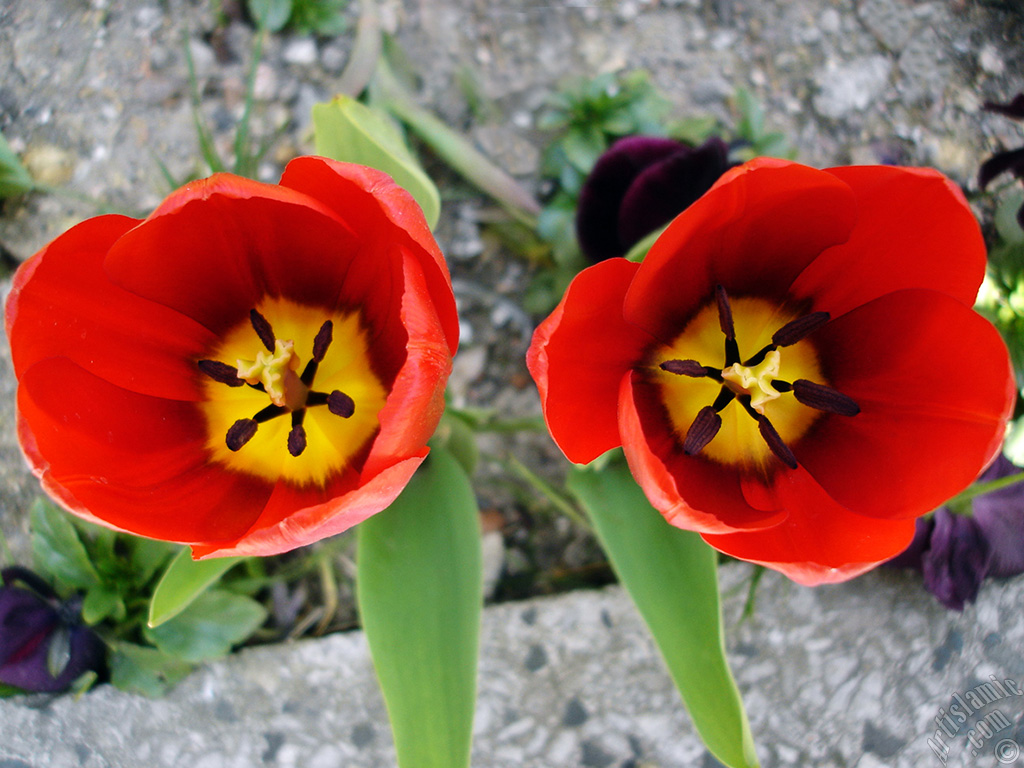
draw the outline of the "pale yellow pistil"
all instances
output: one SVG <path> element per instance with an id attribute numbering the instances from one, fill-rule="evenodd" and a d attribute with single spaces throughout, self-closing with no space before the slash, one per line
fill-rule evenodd
<path id="1" fill-rule="evenodd" d="M 751 407 L 760 414 L 764 414 L 764 406 L 782 395 L 773 386 L 772 382 L 779 378 L 781 354 L 777 349 L 765 354 L 764 360 L 756 365 L 750 367 L 737 362 L 721 371 L 724 385 L 737 395 L 749 395 Z"/>
<path id="2" fill-rule="evenodd" d="M 237 376 L 252 386 L 262 384 L 272 403 L 280 407 L 285 407 L 292 411 L 300 410 L 306 406 L 309 389 L 296 372 L 300 361 L 294 350 L 294 342 L 290 340 L 283 341 L 276 339 L 274 352 L 264 351 L 258 352 L 255 360 L 237 359 Z"/>

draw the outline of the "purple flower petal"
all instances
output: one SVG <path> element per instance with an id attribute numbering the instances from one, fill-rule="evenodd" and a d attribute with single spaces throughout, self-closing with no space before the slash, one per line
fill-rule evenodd
<path id="1" fill-rule="evenodd" d="M 659 137 L 633 136 L 616 141 L 598 160 L 580 191 L 576 219 L 577 236 L 584 255 L 593 262 L 623 255 L 626 251 L 621 242 L 618 231 L 618 211 L 629 187 L 640 173 L 652 164 L 686 148 L 680 142 Z"/>
<path id="2" fill-rule="evenodd" d="M 984 102 L 983 109 L 997 113 L 1015 119 L 1024 119 L 1024 93 L 1019 93 L 1009 103 Z"/>
<path id="3" fill-rule="evenodd" d="M 992 557 L 988 573 L 994 577 L 1008 577 L 1024 573 L 1024 481 L 995 492 L 976 497 L 973 501 L 974 519 L 992 549 Z M 1019 473 L 1023 471 L 1001 455 L 978 480 L 984 482 Z"/>
<path id="4" fill-rule="evenodd" d="M 979 170 L 978 181 L 980 189 L 985 189 L 992 180 L 1004 172 L 1010 171 L 1018 179 L 1024 177 L 1024 147 L 1019 149 L 1001 152 L 992 156 L 983 163 Z"/>
<path id="5" fill-rule="evenodd" d="M 935 524 L 931 539 L 931 545 L 921 558 L 925 585 L 945 607 L 962 612 L 965 603 L 976 600 L 981 583 L 987 573 L 991 554 L 989 543 L 972 517 L 952 514 L 946 508 L 940 508 L 934 513 Z"/>
<path id="6" fill-rule="evenodd" d="M 693 149 L 686 147 L 643 170 L 630 186 L 622 202 L 618 216 L 619 239 L 627 250 L 647 235 L 668 223 L 705 193 L 729 167 L 727 146 L 719 138 L 711 138 L 699 147 Z"/>

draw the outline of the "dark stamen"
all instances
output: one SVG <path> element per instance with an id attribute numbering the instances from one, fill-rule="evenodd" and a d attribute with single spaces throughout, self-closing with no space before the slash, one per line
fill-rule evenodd
<path id="1" fill-rule="evenodd" d="M 802 404 L 819 410 L 845 416 L 855 416 L 860 412 L 860 408 L 853 399 L 830 387 L 812 382 L 804 379 L 798 379 L 793 384 L 792 388 L 796 400 Z M 777 381 L 772 386 L 777 388 Z"/>
<path id="2" fill-rule="evenodd" d="M 343 418 L 349 418 L 354 414 L 355 406 L 352 398 L 338 390 L 333 390 L 327 398 L 327 404 L 330 412 Z"/>
<path id="3" fill-rule="evenodd" d="M 715 412 L 719 412 L 725 408 L 736 396 L 732 390 L 723 386 L 716 398 L 711 407 Z"/>
<path id="4" fill-rule="evenodd" d="M 735 332 L 731 306 L 726 292 L 723 286 L 717 285 L 715 289 L 715 294 L 717 305 L 721 330 L 727 339 L 735 339 Z"/>
<path id="5" fill-rule="evenodd" d="M 263 423 L 284 414 L 284 413 L 288 412 L 288 407 L 271 404 L 258 412 L 253 418 L 254 421 L 258 423 Z"/>
<path id="6" fill-rule="evenodd" d="M 226 435 L 226 444 L 230 451 L 237 451 L 249 441 L 256 434 L 258 427 L 256 419 L 239 419 L 230 427 Z"/>
<path id="7" fill-rule="evenodd" d="M 785 393 L 790 391 L 793 389 L 793 385 L 789 382 L 779 379 L 775 379 L 771 381 L 771 386 L 777 391 L 781 393 Z"/>
<path id="8" fill-rule="evenodd" d="M 306 434 L 303 424 L 306 409 L 302 408 L 291 412 L 291 421 L 292 427 L 288 434 L 287 443 L 287 447 L 289 452 L 293 457 L 297 457 L 302 454 L 307 446 L 307 441 Z"/>
<path id="9" fill-rule="evenodd" d="M 333 339 L 333 325 L 332 321 L 328 320 L 323 323 L 316 336 L 313 344 L 312 359 L 318 363 L 322 361 Z"/>
<path id="10" fill-rule="evenodd" d="M 276 338 L 270 324 L 263 315 L 259 313 L 255 308 L 250 311 L 250 321 L 257 335 L 268 351 L 274 351 Z"/>
<path id="11" fill-rule="evenodd" d="M 199 360 L 198 365 L 200 371 L 212 379 L 220 383 L 233 387 L 237 387 L 242 386 L 245 382 L 237 376 L 237 370 L 226 364 L 218 361 L 210 360 Z"/>
<path id="12" fill-rule="evenodd" d="M 722 425 L 722 419 L 712 407 L 706 406 L 700 410 L 688 430 L 683 443 L 683 450 L 688 455 L 696 455 L 715 437 Z"/>
<path id="13" fill-rule="evenodd" d="M 831 315 L 827 312 L 818 311 L 793 320 L 783 326 L 773 334 L 772 339 L 773 344 L 780 347 L 790 346 L 800 341 L 829 321 Z"/>
<path id="14" fill-rule="evenodd" d="M 771 451 L 791 469 L 796 469 L 798 465 L 795 456 L 783 440 L 769 420 L 761 414 L 756 415 L 759 432 Z"/>
<path id="15" fill-rule="evenodd" d="M 306 433 L 301 423 L 293 426 L 288 435 L 287 442 L 288 451 L 294 457 L 300 456 L 304 451 L 307 445 Z"/>
<path id="16" fill-rule="evenodd" d="M 319 365 L 327 351 L 333 339 L 333 322 L 329 320 L 323 323 L 314 340 L 313 346 L 312 357 L 305 367 L 300 377 L 301 381 L 308 387 L 312 385 L 314 379 Z"/>
<path id="17" fill-rule="evenodd" d="M 666 361 L 660 364 L 660 368 L 665 371 L 674 374 L 687 376 L 695 378 L 709 376 L 714 369 L 709 369 L 692 359 L 683 360 L 679 359 L 675 359 Z"/>

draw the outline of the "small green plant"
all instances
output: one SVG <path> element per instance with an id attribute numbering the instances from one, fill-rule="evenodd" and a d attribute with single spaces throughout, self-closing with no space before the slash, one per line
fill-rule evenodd
<path id="1" fill-rule="evenodd" d="M 0 134 L 0 199 L 11 197 L 27 193 L 35 188 L 35 183 L 25 167 L 20 161 L 2 134 Z"/>
<path id="2" fill-rule="evenodd" d="M 130 536 L 72 519 L 47 500 L 39 499 L 30 511 L 32 550 L 35 570 L 61 595 L 83 594 L 82 619 L 107 643 L 111 682 L 121 689 L 151 696 L 159 695 L 191 671 L 195 664 L 224 656 L 235 646 L 249 639 L 266 620 L 267 610 L 251 595 L 257 588 L 250 576 L 263 566 L 256 560 L 246 560 L 231 579 L 220 579 L 228 569 L 240 564 L 240 557 L 207 563 L 192 563 L 186 547 Z"/>
<path id="3" fill-rule="evenodd" d="M 260 28 L 273 32 L 280 31 L 286 27 L 300 34 L 314 34 L 324 36 L 338 35 L 347 30 L 348 22 L 345 13 L 349 0 L 248 0 L 248 9 L 250 14 Z"/>

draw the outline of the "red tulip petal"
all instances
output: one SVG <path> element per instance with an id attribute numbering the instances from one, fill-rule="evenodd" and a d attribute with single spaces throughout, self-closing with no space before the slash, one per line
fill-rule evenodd
<path id="1" fill-rule="evenodd" d="M 261 556 L 282 553 L 342 532 L 389 506 L 405 487 L 427 454 L 427 449 L 423 449 L 420 455 L 405 459 L 383 470 L 364 485 L 341 495 L 332 495 L 332 488 L 322 492 L 298 489 L 280 483 L 269 503 L 266 517 L 280 519 L 272 525 L 265 525 L 263 518 L 247 533 L 236 541 L 217 545 L 193 545 L 193 557 L 197 559 L 234 555 Z"/>
<path id="2" fill-rule="evenodd" d="M 18 376 L 40 359 L 56 356 L 66 357 L 116 385 L 138 393 L 180 400 L 193 400 L 199 397 L 193 360 L 212 340 L 209 332 L 190 318 L 116 287 L 108 279 L 102 266 L 106 252 L 118 239 L 138 224 L 137 220 L 119 216 L 102 216 L 85 221 L 56 239 L 18 270 L 7 300 L 6 321 L 15 371 Z"/>
<path id="3" fill-rule="evenodd" d="M 837 504 L 803 469 L 779 474 L 773 490 L 790 514 L 780 525 L 756 531 L 726 534 L 701 534 L 709 545 L 733 557 L 758 563 L 783 573 L 795 581 L 807 586 L 845 581 L 867 571 L 905 549 L 913 538 L 915 520 L 881 520 L 855 515 Z"/>
<path id="4" fill-rule="evenodd" d="M 400 459 L 419 454 L 437 426 L 444 409 L 444 388 L 453 363 L 440 319 L 427 291 L 421 261 L 407 257 L 404 261 L 404 292 L 401 297 L 401 326 L 407 336 L 405 361 L 393 382 L 384 407 L 379 414 L 380 430 L 372 445 L 363 469 L 363 478 L 371 477 Z"/>
<path id="5" fill-rule="evenodd" d="M 105 263 L 112 280 L 127 290 L 190 316 L 219 336 L 237 324 L 267 295 L 287 297 L 303 304 L 333 308 L 346 303 L 359 303 L 344 290 L 353 262 L 375 262 L 379 259 L 358 258 L 363 245 L 324 205 L 296 191 L 220 174 L 188 185 L 171 195 L 147 220 L 120 239 L 111 249 Z"/>
<path id="6" fill-rule="evenodd" d="M 731 295 L 785 296 L 790 284 L 824 249 L 845 241 L 854 225 L 856 207 L 851 189 L 831 174 L 786 161 L 761 159 L 727 172 L 712 189 L 677 217 L 654 245 L 632 283 L 626 296 L 624 313 L 627 321 L 642 327 L 666 343 L 675 337 L 697 309 L 709 301 L 715 286 L 721 283 Z"/>
<path id="7" fill-rule="evenodd" d="M 290 162 L 282 175 L 281 184 L 304 193 L 321 202 L 355 230 L 362 232 L 368 227 L 377 228 L 382 220 L 390 224 L 382 237 L 408 239 L 404 245 L 421 263 L 430 295 L 437 309 L 450 351 L 454 356 L 458 343 L 459 326 L 447 265 L 418 205 L 411 196 L 385 173 L 363 166 L 339 162 L 319 157 L 300 157 Z"/>
<path id="8" fill-rule="evenodd" d="M 643 382 L 637 374 L 627 373 L 621 380 L 619 407 L 619 424 L 624 452 L 632 473 L 653 506 L 661 512 L 671 524 L 683 529 L 709 533 L 729 533 L 777 524 L 786 514 L 776 506 L 754 507 L 746 500 L 741 473 L 736 469 L 699 456 L 688 456 L 683 453 L 678 439 L 671 434 L 654 385 Z"/>
<path id="9" fill-rule="evenodd" d="M 823 366 L 832 386 L 852 398 L 862 409 L 856 417 L 825 416 L 793 447 L 799 461 L 838 502 L 857 514 L 888 518 L 914 517 L 929 511 L 970 484 L 997 453 L 1016 397 L 1008 352 L 996 330 L 981 317 L 949 295 L 925 290 L 908 290 L 885 295 L 837 319 L 818 331 L 815 340 L 819 350 L 828 352 Z"/>
<path id="10" fill-rule="evenodd" d="M 25 371 L 19 386 L 19 439 L 35 474 L 41 478 L 44 488 L 80 517 L 139 535 L 188 543 L 237 537 L 251 526 L 271 493 L 271 485 L 226 472 L 210 462 L 204 447 L 206 432 L 200 413 L 192 403 L 151 397 L 122 389 L 94 375 L 66 358 L 47 358 Z"/>
<path id="11" fill-rule="evenodd" d="M 620 259 L 610 259 L 584 270 L 572 282 L 558 307 L 536 330 L 527 357 L 527 365 L 538 388 L 546 422 L 555 441 L 571 462 L 584 463 L 621 444 L 617 419 L 619 388 L 623 375 L 637 362 L 652 341 L 647 335 L 623 321 L 621 311 L 623 298 L 639 265 Z"/>
<path id="12" fill-rule="evenodd" d="M 857 223 L 849 240 L 826 251 L 794 282 L 791 291 L 794 296 L 812 299 L 812 309 L 828 311 L 834 318 L 881 295 L 905 288 L 929 288 L 948 294 L 967 306 L 972 306 L 985 272 L 986 252 L 977 222 L 958 187 L 935 170 L 869 166 L 831 169 L 827 172 L 848 184 L 856 196 Z"/>

